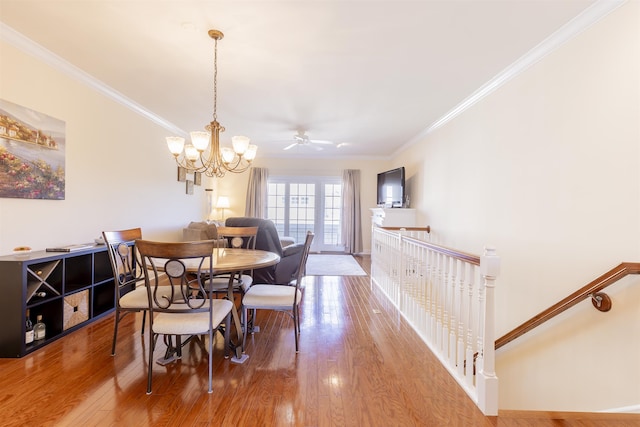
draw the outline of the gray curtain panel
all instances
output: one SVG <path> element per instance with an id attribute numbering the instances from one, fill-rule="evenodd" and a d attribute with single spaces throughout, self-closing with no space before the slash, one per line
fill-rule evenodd
<path id="1" fill-rule="evenodd" d="M 250 171 L 246 200 L 245 217 L 266 218 L 267 206 L 267 194 L 268 172 L 268 168 L 259 168 L 253 167 Z"/>
<path id="2" fill-rule="evenodd" d="M 345 252 L 352 254 L 360 253 L 363 249 L 363 245 L 361 223 L 360 184 L 360 170 L 354 170 L 348 169 L 343 171 L 342 179 L 343 191 L 342 242 L 345 246 Z"/>

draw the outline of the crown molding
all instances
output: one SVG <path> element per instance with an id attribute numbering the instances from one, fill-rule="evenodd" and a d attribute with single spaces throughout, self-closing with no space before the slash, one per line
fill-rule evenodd
<path id="1" fill-rule="evenodd" d="M 428 134 L 444 125 L 489 95 L 510 80 L 514 78 L 555 50 L 628 1 L 629 0 L 600 0 L 596 2 L 548 37 L 469 96 L 442 117 L 404 144 L 397 152 L 402 151 L 421 140 Z"/>
<path id="2" fill-rule="evenodd" d="M 599 0 L 570 21 L 489 81 L 439 119 L 403 145 L 398 151 L 399 152 L 421 140 L 428 134 L 447 123 L 471 107 L 503 85 L 580 33 L 629 0 Z M 109 86 L 36 43 L 0 21 L 0 39 L 33 56 L 137 113 L 175 134 L 182 136 L 187 136 L 187 132 L 170 122 L 155 114 Z"/>
<path id="3" fill-rule="evenodd" d="M 170 122 L 155 114 L 111 87 L 99 80 L 28 38 L 4 23 L 0 21 L 0 39 L 12 45 L 16 48 L 36 58 L 96 91 L 124 106 L 177 135 L 186 136 L 187 132 Z"/>

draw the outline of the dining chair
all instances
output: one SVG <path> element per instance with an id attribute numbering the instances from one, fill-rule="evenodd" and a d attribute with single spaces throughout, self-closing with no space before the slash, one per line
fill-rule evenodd
<path id="1" fill-rule="evenodd" d="M 258 230 L 258 226 L 242 227 L 222 226 L 218 228 L 218 235 L 219 237 L 227 240 L 227 247 L 232 248 L 255 249 Z M 234 289 L 244 293 L 253 284 L 253 271 L 239 272 L 235 278 L 234 276 Z M 217 280 L 214 277 L 214 288 Z"/>
<path id="2" fill-rule="evenodd" d="M 256 238 L 258 231 L 258 226 L 217 226 L 218 237 L 227 239 L 227 247 L 234 248 L 256 249 Z"/>
<path id="3" fill-rule="evenodd" d="M 258 231 L 258 227 L 235 227 L 219 226 L 217 228 L 218 238 L 225 241 L 228 248 L 232 248 L 255 249 L 256 239 Z M 233 281 L 233 288 L 234 292 L 238 292 L 242 295 L 253 283 L 252 271 L 247 271 L 234 274 Z M 214 293 L 219 294 L 227 295 L 230 277 L 229 273 L 213 276 L 212 287 Z"/>
<path id="4" fill-rule="evenodd" d="M 115 356 L 116 345 L 119 323 L 126 314 L 133 312 L 143 312 L 142 327 L 141 333 L 144 334 L 145 322 L 149 304 L 146 290 L 144 286 L 144 276 L 137 256 L 134 241 L 142 238 L 141 228 L 123 230 L 102 232 L 103 239 L 107 248 L 116 286 L 115 295 L 115 323 L 111 354 Z"/>
<path id="5" fill-rule="evenodd" d="M 242 314 L 244 322 L 246 326 L 244 337 L 243 347 L 245 349 L 246 337 L 249 332 L 252 332 L 251 327 L 256 318 L 255 314 L 256 310 L 263 309 L 287 312 L 293 319 L 294 325 L 295 347 L 296 353 L 299 352 L 300 316 L 299 306 L 303 297 L 302 280 L 306 273 L 306 263 L 314 234 L 309 231 L 306 235 L 302 254 L 295 278 L 292 282 L 284 284 L 253 284 L 245 293 L 242 300 Z M 248 310 L 253 310 L 253 315 L 251 320 L 248 319 Z"/>
<path id="6" fill-rule="evenodd" d="M 193 339 L 200 340 L 203 348 L 207 347 L 208 357 L 208 392 L 212 393 L 213 351 L 214 335 L 223 322 L 225 327 L 225 356 L 228 349 L 232 302 L 225 299 L 213 299 L 210 292 L 211 278 L 207 271 L 213 263 L 213 253 L 216 243 L 210 240 L 190 242 L 156 242 L 145 240 L 136 240 L 135 244 L 139 252 L 150 306 L 149 311 L 149 342 L 147 395 L 152 393 L 153 355 L 159 335 L 170 336 L 189 336 Z M 207 297 L 192 297 L 192 290 L 195 285 L 198 290 L 198 295 Z M 161 274 L 166 275 L 167 284 L 159 284 Z"/>

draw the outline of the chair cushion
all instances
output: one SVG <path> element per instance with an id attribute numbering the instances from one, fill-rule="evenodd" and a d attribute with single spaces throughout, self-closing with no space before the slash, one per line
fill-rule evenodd
<path id="1" fill-rule="evenodd" d="M 207 333 L 210 328 L 214 328 L 221 323 L 232 308 L 232 302 L 225 299 L 215 299 L 210 302 L 213 304 L 213 315 L 212 324 L 209 323 L 209 311 L 188 313 L 170 313 L 160 312 L 155 315 L 153 322 L 153 333 L 169 335 L 194 335 Z M 185 304 L 173 304 L 172 308 L 177 309 L 182 308 L 186 309 L 189 307 Z M 204 305 L 208 307 L 209 301 Z"/>
<path id="2" fill-rule="evenodd" d="M 148 297 L 147 292 L 145 286 L 140 286 L 133 290 L 120 297 L 119 301 L 120 307 L 124 308 L 133 309 L 138 308 L 143 309 L 148 308 Z"/>
<path id="3" fill-rule="evenodd" d="M 301 299 L 301 292 L 293 286 L 280 285 L 257 284 L 250 287 L 246 292 L 243 298 L 243 306 L 250 308 L 258 307 L 268 309 L 292 309 L 295 296 L 298 303 Z"/>

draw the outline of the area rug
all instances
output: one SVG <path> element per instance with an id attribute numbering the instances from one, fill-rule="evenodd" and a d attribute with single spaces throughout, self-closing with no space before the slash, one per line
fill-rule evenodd
<path id="1" fill-rule="evenodd" d="M 307 261 L 306 268 L 307 275 L 314 276 L 366 276 L 365 272 L 351 255 L 319 254 L 310 254 Z"/>

